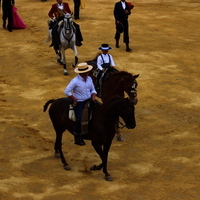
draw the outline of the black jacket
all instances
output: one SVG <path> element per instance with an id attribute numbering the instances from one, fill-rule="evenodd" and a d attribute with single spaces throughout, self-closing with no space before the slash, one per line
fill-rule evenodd
<path id="1" fill-rule="evenodd" d="M 120 21 L 120 22 L 124 20 L 127 20 L 128 19 L 128 15 L 132 14 L 131 13 L 128 5 L 126 1 L 125 3 L 126 5 L 126 9 L 124 10 L 122 6 L 121 1 L 120 1 L 116 3 L 114 9 L 114 16 L 116 21 Z M 128 10 L 129 12 L 127 15 L 125 12 L 125 10 Z"/>
<path id="2" fill-rule="evenodd" d="M 13 3 L 14 4 L 15 4 L 15 0 L 2 0 L 2 7 L 11 7 Z"/>

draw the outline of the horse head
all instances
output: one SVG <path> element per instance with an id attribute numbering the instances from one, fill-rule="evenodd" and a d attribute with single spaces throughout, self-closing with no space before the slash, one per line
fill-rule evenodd
<path id="1" fill-rule="evenodd" d="M 71 34 L 71 33 L 73 29 L 72 21 L 73 23 L 72 18 L 72 14 L 68 13 L 64 13 L 63 26 L 64 30 L 65 28 L 66 34 Z"/>
<path id="2" fill-rule="evenodd" d="M 128 95 L 131 101 L 133 101 L 135 105 L 136 105 L 138 101 L 137 96 L 137 88 L 138 84 L 136 79 L 139 75 L 140 74 L 136 75 L 133 75 L 128 73 L 126 74 L 128 75 L 124 76 L 125 82 L 125 86 L 124 84 L 125 88 L 124 89 L 125 91 Z"/>
<path id="3" fill-rule="evenodd" d="M 132 129 L 136 127 L 135 114 L 135 109 L 134 102 L 132 101 L 128 98 L 122 98 L 121 108 L 119 110 L 119 115 L 123 120 L 125 122 L 125 126 L 129 129 Z"/>
<path id="4" fill-rule="evenodd" d="M 107 100 L 102 104 L 103 116 L 105 120 L 109 123 L 111 123 L 115 124 L 119 119 L 120 116 L 126 124 L 122 127 L 126 127 L 125 126 L 129 129 L 131 129 L 135 128 L 136 124 L 135 117 L 135 106 L 134 102 L 129 99 L 130 98 L 125 98 L 117 96 L 113 96 Z"/>

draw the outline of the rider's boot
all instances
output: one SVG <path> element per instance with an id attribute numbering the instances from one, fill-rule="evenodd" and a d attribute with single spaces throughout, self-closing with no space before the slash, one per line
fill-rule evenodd
<path id="1" fill-rule="evenodd" d="M 86 145 L 82 138 L 80 138 L 80 135 L 74 135 L 74 144 L 76 144 L 82 146 Z"/>

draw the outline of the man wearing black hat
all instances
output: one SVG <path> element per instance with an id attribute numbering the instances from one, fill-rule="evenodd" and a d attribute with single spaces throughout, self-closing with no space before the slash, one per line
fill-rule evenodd
<path id="1" fill-rule="evenodd" d="M 116 48 L 119 48 L 119 43 L 120 35 L 123 31 L 123 40 L 126 45 L 126 50 L 127 52 L 131 52 L 132 51 L 129 46 L 129 35 L 128 31 L 129 27 L 128 22 L 128 15 L 132 14 L 130 10 L 134 7 L 132 4 L 132 8 L 125 0 L 121 0 L 115 4 L 114 11 L 114 15 L 116 22 L 116 32 L 115 36 L 116 44 Z"/>
<path id="2" fill-rule="evenodd" d="M 97 66 L 99 70 L 99 72 L 97 76 L 97 78 L 96 89 L 99 91 L 102 89 L 100 88 L 103 80 L 102 81 L 106 68 L 107 70 L 110 66 L 111 67 L 115 68 L 115 65 L 112 55 L 108 54 L 108 51 L 112 49 L 108 44 L 102 44 L 98 49 L 102 51 L 102 55 L 101 53 L 97 58 Z"/>

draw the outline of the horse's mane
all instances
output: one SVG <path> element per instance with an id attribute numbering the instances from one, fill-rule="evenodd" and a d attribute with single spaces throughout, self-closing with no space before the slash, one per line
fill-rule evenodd
<path id="1" fill-rule="evenodd" d="M 115 77 L 120 76 L 128 76 L 132 77 L 132 74 L 126 71 L 120 71 L 115 73 L 114 73 L 111 75 Z"/>
<path id="2" fill-rule="evenodd" d="M 113 96 L 108 99 L 102 104 L 102 108 L 103 112 L 107 112 L 107 111 L 112 103 L 114 102 L 112 101 L 121 101 L 126 98 L 120 97 L 116 95 L 117 96 Z"/>

